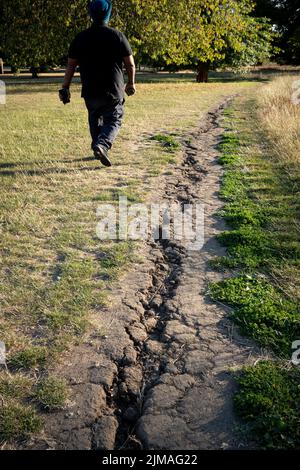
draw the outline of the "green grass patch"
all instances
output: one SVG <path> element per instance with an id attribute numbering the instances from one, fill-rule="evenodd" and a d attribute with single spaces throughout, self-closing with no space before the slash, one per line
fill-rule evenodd
<path id="1" fill-rule="evenodd" d="M 103 191 L 97 195 L 94 199 L 95 201 L 104 202 L 118 202 L 120 197 L 126 197 L 129 203 L 141 203 L 143 200 L 141 196 L 134 188 L 130 187 L 127 188 L 120 188 L 122 189 L 115 188 L 111 188 L 113 189 Z"/>
<path id="2" fill-rule="evenodd" d="M 27 438 L 32 434 L 38 432 L 42 425 L 41 419 L 37 416 L 36 411 L 31 407 L 15 403 L 0 405 L 0 441 L 6 441 L 10 442 L 16 440 Z"/>
<path id="3" fill-rule="evenodd" d="M 179 142 L 171 135 L 159 134 L 158 134 L 151 137 L 151 140 L 155 141 L 160 143 L 163 148 L 164 149 L 168 151 L 173 152 L 177 150 L 181 147 Z"/>
<path id="4" fill-rule="evenodd" d="M 100 255 L 100 274 L 106 278 L 110 279 L 114 279 L 122 268 L 130 263 L 135 261 L 136 257 L 134 253 L 134 243 L 130 241 L 124 242 L 126 241 L 112 244 L 103 250 Z"/>
<path id="5" fill-rule="evenodd" d="M 238 324 L 243 334 L 250 336 L 254 339 L 262 346 L 272 348 L 279 356 L 290 357 L 292 352 L 291 347 L 292 343 L 296 338 L 300 338 L 300 316 L 295 304 L 287 299 L 276 290 L 272 284 L 265 280 L 249 276 L 241 276 L 210 285 L 210 294 L 213 299 L 229 305 L 234 309 L 230 317 Z"/>
<path id="6" fill-rule="evenodd" d="M 28 347 L 22 350 L 17 352 L 9 357 L 8 362 L 8 366 L 13 369 L 18 370 L 22 370 L 22 369 L 26 370 L 40 366 L 41 367 L 45 365 L 47 357 L 47 349 L 44 347 L 37 347 L 31 346 L 33 347 Z"/>
<path id="7" fill-rule="evenodd" d="M 255 366 L 246 367 L 243 371 L 236 375 L 236 378 L 240 388 L 234 399 L 235 410 L 248 424 L 250 431 L 261 447 L 272 449 L 291 449 L 300 447 L 300 429 L 299 422 L 300 400 L 300 369 L 296 367 L 286 368 L 278 364 L 270 362 L 261 362 Z"/>
<path id="8" fill-rule="evenodd" d="M 239 158 L 239 154 L 234 152 L 238 147 L 239 143 L 239 139 L 237 135 L 231 132 L 227 132 L 222 135 L 221 141 L 219 145 L 219 150 L 221 151 L 221 155 L 219 159 L 219 163 L 223 165 L 229 165 L 233 164 L 237 162 Z"/>
<path id="9" fill-rule="evenodd" d="M 78 260 L 71 257 L 65 260 L 59 268 L 56 274 L 56 281 L 49 290 L 46 290 L 44 299 L 43 320 L 45 324 L 51 331 L 56 333 L 63 332 L 74 334 L 78 334 L 85 330 L 86 322 L 86 311 L 91 307 L 93 300 L 93 291 L 95 287 L 95 280 L 97 273 L 97 266 L 93 260 L 87 259 Z"/>
<path id="10" fill-rule="evenodd" d="M 52 376 L 50 376 L 43 379 L 36 385 L 35 390 L 33 397 L 34 399 L 40 406 L 48 411 L 52 411 L 65 408 L 65 407 L 68 396 L 66 381 Z"/>
<path id="11" fill-rule="evenodd" d="M 18 399 L 16 398 L 22 399 L 26 398 L 30 393 L 32 387 L 33 381 L 29 378 L 25 376 L 19 375 L 9 375 L 4 373 L 0 375 L 0 394 L 4 400 L 9 399 Z"/>

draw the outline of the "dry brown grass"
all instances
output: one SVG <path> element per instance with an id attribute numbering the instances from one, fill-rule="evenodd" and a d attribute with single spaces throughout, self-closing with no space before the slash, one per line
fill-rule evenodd
<path id="1" fill-rule="evenodd" d="M 294 92 L 293 85 L 297 79 L 297 75 L 277 78 L 259 91 L 260 103 L 260 117 L 265 126 L 269 137 L 274 149 L 274 154 L 284 165 L 288 173 L 292 173 L 295 169 L 299 170 L 300 164 L 300 105 L 293 104 L 292 97 Z M 297 88 L 300 89 L 300 84 Z"/>
<path id="2" fill-rule="evenodd" d="M 273 224 L 273 232 L 280 235 L 282 248 L 290 245 L 291 256 L 288 260 L 282 253 L 282 262 L 273 265 L 271 274 L 276 285 L 280 287 L 290 298 L 299 300 L 300 275 L 299 258 L 299 233 L 300 229 L 299 214 L 300 168 L 300 104 L 294 104 L 292 98 L 300 97 L 300 92 L 295 93 L 296 89 L 300 90 L 300 76 L 292 75 L 276 78 L 258 91 L 256 105 L 258 112 L 255 119 L 257 129 L 256 134 L 259 138 L 261 153 L 267 163 L 271 164 L 274 179 L 272 183 L 269 174 L 269 188 L 264 188 L 264 192 L 261 197 L 269 200 L 270 207 L 277 211 L 277 217 Z"/>

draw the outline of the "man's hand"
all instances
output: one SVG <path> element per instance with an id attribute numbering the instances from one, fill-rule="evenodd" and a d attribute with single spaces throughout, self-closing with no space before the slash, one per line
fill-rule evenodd
<path id="1" fill-rule="evenodd" d="M 60 99 L 63 103 L 65 105 L 69 103 L 70 103 L 71 99 L 71 94 L 69 88 L 61 88 L 63 89 L 59 90 L 59 97 Z"/>
<path id="2" fill-rule="evenodd" d="M 135 80 L 135 71 L 136 71 L 134 59 L 132 55 L 126 57 L 124 57 L 123 60 L 127 73 L 128 77 L 128 82 L 125 88 L 125 91 L 128 96 L 132 96 L 136 93 Z"/>
<path id="3" fill-rule="evenodd" d="M 136 92 L 136 88 L 135 84 L 128 83 L 126 86 L 125 91 L 128 96 L 133 96 Z"/>

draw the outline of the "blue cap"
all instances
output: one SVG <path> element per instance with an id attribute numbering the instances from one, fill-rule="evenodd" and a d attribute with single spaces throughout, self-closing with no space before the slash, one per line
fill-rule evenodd
<path id="1" fill-rule="evenodd" d="M 103 22 L 108 23 L 110 19 L 112 11 L 112 2 L 109 0 L 94 0 L 90 3 L 89 8 L 89 13 L 94 22 Z"/>

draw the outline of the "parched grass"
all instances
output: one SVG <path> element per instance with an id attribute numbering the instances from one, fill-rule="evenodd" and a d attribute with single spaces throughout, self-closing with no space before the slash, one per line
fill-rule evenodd
<path id="1" fill-rule="evenodd" d="M 283 77 L 275 79 L 263 89 L 263 93 L 260 94 L 260 104 L 259 108 L 260 118 L 262 120 L 269 139 L 272 143 L 273 155 L 278 161 L 282 162 L 287 173 L 294 179 L 294 171 L 296 171 L 299 179 L 300 153 L 300 106 L 295 105 L 295 100 L 299 99 L 300 81 L 300 75 L 297 76 Z"/>
<path id="2" fill-rule="evenodd" d="M 180 149 L 174 142 L 187 132 L 197 128 L 200 117 L 225 96 L 258 84 L 245 81 L 200 85 L 188 80 L 164 83 L 158 75 L 156 82 L 139 84 L 137 96 L 127 100 L 125 123 L 111 155 L 114 166 L 109 170 L 102 168 L 91 157 L 86 111 L 76 83 L 72 90 L 72 104 L 63 107 L 57 97 L 58 83 L 27 82 L 9 79 L 7 105 L 0 107 L 0 179 L 1 271 L 0 300 L 1 304 L 0 339 L 5 342 L 8 352 L 7 363 L 15 378 L 32 377 L 33 370 L 45 375 L 48 365 L 81 337 L 83 332 L 89 328 L 89 318 L 96 313 L 101 330 L 101 308 L 109 302 L 107 288 L 128 265 L 135 261 L 135 245 L 126 241 L 103 242 L 98 239 L 96 233 L 97 220 L 96 209 L 102 203 L 118 204 L 119 196 L 126 196 L 129 202 L 142 202 L 155 186 L 153 179 L 164 169 L 170 169 L 180 156 Z M 24 386 L 24 393 L 13 398 L 13 406 L 25 407 L 24 416 L 31 410 L 34 416 L 36 404 L 30 401 L 35 389 L 33 383 L 29 381 L 29 389 Z M 172 136 L 172 152 L 158 142 L 148 140 L 151 135 Z M 8 435 L 7 427 L 0 422 L 0 440 Z M 18 428 L 12 424 L 11 436 L 18 438 Z M 8 422 L 9 411 L 6 407 L 4 422 Z M 11 421 L 17 409 L 12 408 Z"/>
<path id="3" fill-rule="evenodd" d="M 231 318 L 240 328 L 242 333 L 251 337 L 260 345 L 272 350 L 279 358 L 278 362 L 266 361 L 245 369 L 238 376 L 239 390 L 235 397 L 235 409 L 247 424 L 259 446 L 269 448 L 299 448 L 299 425 L 300 419 L 299 394 L 300 380 L 299 369 L 285 362 L 292 357 L 292 343 L 300 338 L 299 290 L 300 282 L 299 193 L 299 171 L 300 167 L 299 152 L 299 108 L 291 103 L 291 77 L 275 81 L 259 90 L 255 98 L 245 96 L 237 100 L 235 106 L 225 118 L 227 130 L 220 145 L 221 155 L 220 161 L 224 166 L 225 172 L 220 196 L 226 202 L 221 214 L 232 229 L 221 234 L 218 239 L 227 249 L 227 256 L 214 260 L 213 265 L 219 269 L 234 270 L 233 277 L 210 286 L 210 297 L 231 307 Z"/>

